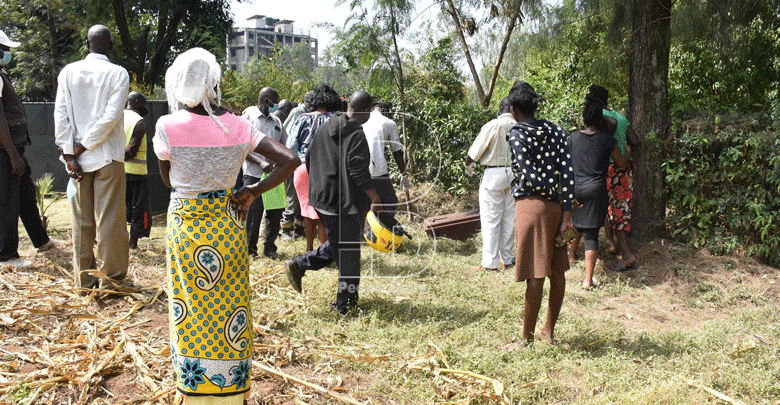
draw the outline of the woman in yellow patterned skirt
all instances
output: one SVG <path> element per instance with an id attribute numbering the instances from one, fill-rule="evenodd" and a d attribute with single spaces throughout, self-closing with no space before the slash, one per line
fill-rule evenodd
<path id="1" fill-rule="evenodd" d="M 249 264 L 243 214 L 250 203 L 264 192 L 283 182 L 301 162 L 289 149 L 252 128 L 248 121 L 219 107 L 219 81 L 222 73 L 214 55 L 196 47 L 178 56 L 166 74 L 166 91 L 171 113 L 158 119 L 153 141 L 163 180 L 172 190 L 168 214 L 167 251 L 171 348 L 178 389 L 189 405 L 217 403 L 227 405 L 242 404 L 250 389 L 253 330 L 250 299 Z M 276 169 L 262 181 L 233 193 L 231 187 L 247 154 L 253 150 L 277 163 Z"/>

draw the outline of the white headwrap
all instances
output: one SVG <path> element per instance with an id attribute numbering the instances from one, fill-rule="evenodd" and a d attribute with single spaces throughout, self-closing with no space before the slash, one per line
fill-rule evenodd
<path id="1" fill-rule="evenodd" d="M 190 107 L 202 105 L 215 123 L 227 134 L 228 130 L 218 117 L 214 115 L 210 103 L 219 104 L 221 97 L 221 91 L 219 86 L 221 78 L 221 69 L 214 55 L 202 48 L 193 48 L 177 56 L 172 64 L 168 69 L 165 76 L 165 87 L 168 104 L 171 112 L 177 111 L 180 103 Z"/>

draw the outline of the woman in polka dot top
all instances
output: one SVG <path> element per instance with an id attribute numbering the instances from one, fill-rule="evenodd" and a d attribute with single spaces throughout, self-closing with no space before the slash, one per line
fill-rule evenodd
<path id="1" fill-rule="evenodd" d="M 539 334 L 541 338 L 552 342 L 556 322 L 562 305 L 565 288 L 565 272 L 569 267 L 565 246 L 560 247 L 555 244 L 554 239 L 572 227 L 571 214 L 574 185 L 574 174 L 565 132 L 556 124 L 535 118 L 535 112 L 540 102 L 544 100 L 529 83 L 517 82 L 512 88 L 509 95 L 511 111 L 517 122 L 507 135 L 513 173 L 512 191 L 516 201 L 515 229 L 517 242 L 516 255 L 516 282 L 526 281 L 523 339 L 526 343 L 532 342 L 542 298 L 544 279 L 549 277 L 551 285 L 547 323 Z"/>

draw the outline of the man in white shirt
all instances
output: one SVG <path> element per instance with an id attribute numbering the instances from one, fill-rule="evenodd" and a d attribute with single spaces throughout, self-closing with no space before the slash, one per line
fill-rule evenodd
<path id="1" fill-rule="evenodd" d="M 516 122 L 509 110 L 510 106 L 507 98 L 500 102 L 499 116 L 485 124 L 471 146 L 464 161 L 469 170 L 472 162 L 478 162 L 485 167 L 479 191 L 480 220 L 483 245 L 481 265 L 474 268 L 476 270 L 497 270 L 499 259 L 507 269 L 515 264 L 514 249 L 514 230 L 515 202 L 511 192 L 511 182 L 513 178 L 507 146 L 506 136 Z"/>
<path id="2" fill-rule="evenodd" d="M 258 255 L 258 244 L 260 225 L 264 210 L 267 220 L 266 233 L 263 251 L 264 256 L 274 259 L 278 258 L 277 248 L 275 242 L 280 230 L 280 223 L 286 203 L 285 184 L 281 184 L 268 191 L 254 201 L 250 206 L 247 213 L 246 224 L 249 254 L 254 257 Z M 264 87 L 259 93 L 257 106 L 251 106 L 244 110 L 242 117 L 247 119 L 253 127 L 264 135 L 282 144 L 286 144 L 287 134 L 281 121 L 273 112 L 279 108 L 279 96 L 276 90 L 270 87 Z M 250 152 L 247 156 L 243 166 L 243 184 L 248 185 L 258 183 L 273 170 L 275 163 L 255 152 Z"/>
<path id="3" fill-rule="evenodd" d="M 375 104 L 367 122 L 362 125 L 369 147 L 371 158 L 369 169 L 372 179 L 372 183 L 380 198 L 383 203 L 382 211 L 377 215 L 385 227 L 392 229 L 396 224 L 395 215 L 398 201 L 392 181 L 389 175 L 388 165 L 384 155 L 385 147 L 389 146 L 393 154 L 394 159 L 402 175 L 401 185 L 404 190 L 408 190 L 409 182 L 405 165 L 403 147 L 399 137 L 397 124 L 388 117 L 390 113 L 390 105 L 386 102 L 380 101 Z"/>
<path id="4" fill-rule="evenodd" d="M 77 286 L 84 288 L 97 288 L 100 279 L 87 273 L 97 269 L 113 280 L 121 280 L 127 275 L 129 240 L 126 225 L 126 210 L 125 206 L 126 184 L 124 167 L 125 139 L 123 124 L 124 109 L 129 87 L 129 75 L 125 69 L 110 62 L 107 57 L 113 45 L 110 29 L 101 25 L 95 25 L 89 29 L 87 43 L 89 53 L 84 60 L 74 62 L 64 67 L 59 75 L 54 114 L 55 128 L 55 141 L 62 154 L 61 158 L 71 179 L 71 196 L 74 257 L 73 262 L 74 276 Z M 93 246 L 97 239 L 97 262 Z"/>

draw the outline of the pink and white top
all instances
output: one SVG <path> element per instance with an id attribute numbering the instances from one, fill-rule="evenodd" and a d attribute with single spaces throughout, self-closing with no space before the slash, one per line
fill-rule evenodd
<path id="1" fill-rule="evenodd" d="M 222 114 L 219 118 L 228 130 L 226 134 L 209 116 L 194 114 L 184 109 L 158 118 L 153 144 L 158 159 L 170 161 L 170 181 L 174 191 L 170 198 L 196 198 L 199 193 L 232 188 L 247 154 L 255 149 L 264 136 L 261 132 L 254 130 L 247 120 L 231 113 Z"/>

